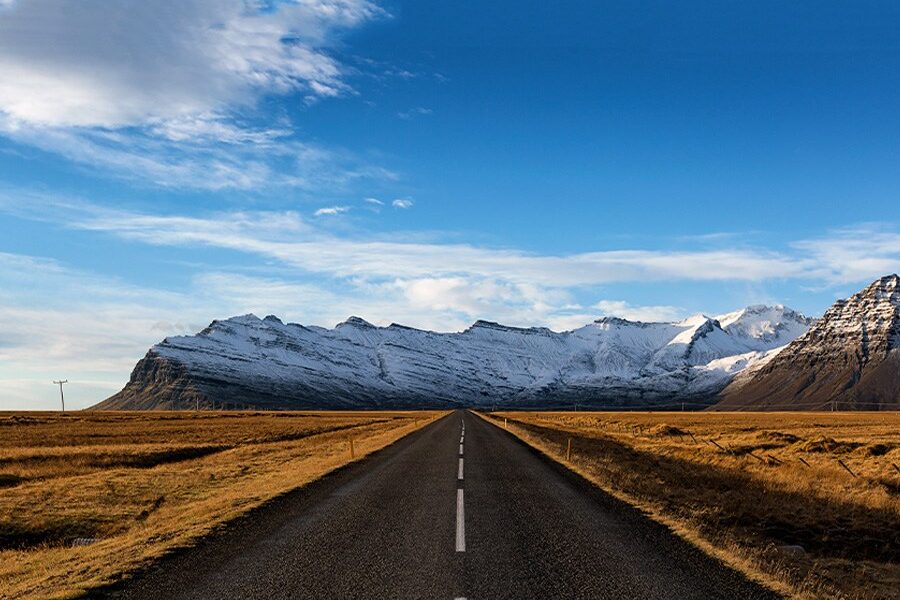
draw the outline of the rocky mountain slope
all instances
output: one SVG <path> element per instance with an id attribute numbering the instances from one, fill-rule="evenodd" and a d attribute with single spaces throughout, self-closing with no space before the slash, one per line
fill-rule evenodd
<path id="1" fill-rule="evenodd" d="M 461 333 L 437 333 L 396 325 L 377 327 L 355 316 L 331 329 L 284 323 L 271 315 L 262 320 L 250 314 L 215 322 L 197 335 L 168 338 L 152 348 L 136 366 L 125 388 L 96 407 L 110 409 L 187 408 L 229 402 L 261 408 L 336 408 L 478 406 L 551 406 L 575 403 L 599 405 L 649 405 L 687 400 L 709 402 L 736 374 L 805 332 L 812 321 L 785 307 L 755 306 L 714 319 L 700 315 L 676 323 L 643 323 L 605 317 L 576 330 L 558 333 L 544 328 L 514 328 L 480 320 Z"/>
<path id="2" fill-rule="evenodd" d="M 900 278 L 895 274 L 877 280 L 849 299 L 836 302 L 814 326 L 779 353 L 748 376 L 739 376 L 724 392 L 722 401 L 715 408 L 730 409 L 739 408 L 797 410 L 829 409 L 900 410 Z"/>

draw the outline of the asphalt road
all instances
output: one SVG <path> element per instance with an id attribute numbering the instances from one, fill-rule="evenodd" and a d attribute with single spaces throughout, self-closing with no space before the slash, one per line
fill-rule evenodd
<path id="1" fill-rule="evenodd" d="M 354 598 L 493 599 L 497 598 L 748 599 L 777 597 L 690 546 L 657 524 L 546 459 L 504 431 L 469 413 L 457 412 L 381 451 L 266 506 L 188 551 L 174 555 L 118 590 L 107 590 L 101 595 L 139 599 L 300 598 Z"/>

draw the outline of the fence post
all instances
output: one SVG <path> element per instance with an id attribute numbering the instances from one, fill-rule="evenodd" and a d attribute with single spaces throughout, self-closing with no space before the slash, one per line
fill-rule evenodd
<path id="1" fill-rule="evenodd" d="M 571 438 L 568 438 L 566 457 L 566 461 L 570 461 L 571 457 L 572 442 Z"/>
<path id="2" fill-rule="evenodd" d="M 836 459 L 839 464 L 850 474 L 855 478 L 856 478 L 856 476 L 853 472 L 842 460 L 838 459 Z"/>
<path id="3" fill-rule="evenodd" d="M 354 442 L 352 438 L 350 441 L 350 455 L 351 459 L 355 459 L 355 453 Z"/>

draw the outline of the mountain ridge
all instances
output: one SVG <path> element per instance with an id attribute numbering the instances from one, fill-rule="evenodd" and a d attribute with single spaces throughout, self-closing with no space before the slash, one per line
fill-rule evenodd
<path id="1" fill-rule="evenodd" d="M 811 320 L 785 307 L 748 308 L 728 314 L 728 324 L 724 329 L 717 318 L 700 315 L 672 323 L 646 323 L 607 316 L 570 331 L 556 332 L 544 327 L 520 328 L 480 319 L 461 332 L 441 333 L 394 324 L 382 328 L 354 315 L 330 329 L 285 322 L 271 314 L 261 319 L 251 314 L 214 321 L 195 336 L 170 336 L 152 347 L 136 366 L 126 387 L 95 408 L 189 408 L 229 402 L 261 408 L 400 408 L 501 405 L 531 407 L 574 402 L 590 405 L 612 404 L 631 407 L 686 400 L 710 403 L 733 376 L 775 348 L 785 345 L 809 327 Z"/>

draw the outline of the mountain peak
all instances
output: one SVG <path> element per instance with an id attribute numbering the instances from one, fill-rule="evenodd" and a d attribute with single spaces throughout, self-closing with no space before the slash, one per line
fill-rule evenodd
<path id="1" fill-rule="evenodd" d="M 674 323 L 679 326 L 694 327 L 706 326 L 709 321 L 716 321 L 718 325 L 717 320 L 702 313 L 697 313 Z"/>
<path id="2" fill-rule="evenodd" d="M 896 274 L 892 274 L 880 278 L 874 281 L 858 294 L 865 295 L 874 295 L 879 299 L 889 300 L 891 302 L 900 304 L 900 277 Z"/>
<path id="3" fill-rule="evenodd" d="M 847 299 L 836 301 L 804 335 L 798 337 L 747 381 L 726 393 L 725 407 L 739 403 L 754 405 L 761 408 L 776 406 L 785 410 L 793 405 L 820 408 L 836 403 L 842 406 L 869 409 L 894 406 L 900 401 L 900 309 L 900 276 L 893 274 L 878 279 Z"/>
<path id="4" fill-rule="evenodd" d="M 345 326 L 350 326 L 365 329 L 376 329 L 377 327 L 364 319 L 356 316 L 350 316 L 343 322 L 338 324 L 335 328 L 339 328 Z"/>
<path id="5" fill-rule="evenodd" d="M 614 316 L 604 316 L 594 320 L 594 323 L 602 325 L 606 324 L 613 325 L 634 325 L 638 323 L 638 322 Z"/>

